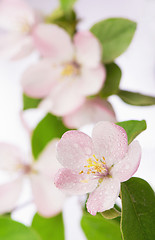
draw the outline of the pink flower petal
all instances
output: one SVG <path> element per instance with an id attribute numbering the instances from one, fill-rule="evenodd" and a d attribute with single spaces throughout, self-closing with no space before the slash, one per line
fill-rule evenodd
<path id="1" fill-rule="evenodd" d="M 70 170 L 72 169 L 66 169 L 64 168 L 59 170 L 55 177 L 55 183 L 56 187 L 60 189 L 69 194 L 83 195 L 83 194 L 91 192 L 95 189 L 98 183 L 98 180 L 96 179 L 92 179 L 94 180 L 89 179 L 89 175 L 87 174 L 80 174 L 76 171 Z"/>
<path id="2" fill-rule="evenodd" d="M 24 36 L 16 34 L 1 34 L 0 37 L 0 59 L 8 59 L 17 60 L 27 56 L 31 53 L 34 48 L 32 38 L 29 36 Z"/>
<path id="3" fill-rule="evenodd" d="M 74 36 L 74 41 L 76 54 L 76 58 L 77 62 L 85 66 L 90 67 L 97 67 L 101 60 L 101 56 L 102 52 L 101 46 L 99 42 L 95 36 L 90 32 L 88 31 L 84 31 L 86 32 L 80 32 L 76 33 L 75 38 Z"/>
<path id="4" fill-rule="evenodd" d="M 89 99 L 85 100 L 84 104 L 82 105 L 77 109 L 71 113 L 63 117 L 63 120 L 66 126 L 70 128 L 77 128 L 77 129 L 87 124 L 96 123 L 102 120 L 106 121 L 115 122 L 116 122 L 116 119 L 115 114 L 110 103 L 105 100 L 103 100 L 99 98 L 94 98 L 96 99 Z"/>
<path id="5" fill-rule="evenodd" d="M 12 144 L 0 143 L 0 168 L 1 170 L 15 172 L 18 165 L 20 165 L 22 161 L 22 154 L 20 150 L 20 149 L 13 145 Z"/>
<path id="6" fill-rule="evenodd" d="M 87 207 L 88 212 L 93 215 L 96 215 L 97 212 L 102 212 L 111 208 L 114 206 L 117 197 L 118 197 L 120 189 L 120 182 L 116 179 L 110 178 L 106 177 L 108 178 L 104 178 L 102 183 L 100 185 L 95 191 L 90 194 L 86 205 Z"/>
<path id="7" fill-rule="evenodd" d="M 66 31 L 56 25 L 52 24 L 39 24 L 35 29 L 33 33 L 34 41 L 36 46 L 40 52 L 44 57 L 50 57 L 53 62 L 58 63 L 66 61 L 71 61 L 73 57 L 73 47 L 70 36 L 68 35 Z"/>
<path id="8" fill-rule="evenodd" d="M 35 203 L 38 211 L 41 216 L 48 217 L 53 216 L 59 213 L 62 209 L 64 203 L 65 197 L 65 196 L 61 191 L 56 188 L 52 180 L 53 179 L 51 179 L 40 174 L 32 174 L 31 177 L 32 193 L 33 191 L 34 201 Z"/>
<path id="9" fill-rule="evenodd" d="M 121 127 L 113 123 L 107 122 L 100 122 L 95 125 L 95 126 L 92 133 L 92 138 L 95 150 L 95 154 L 100 158 L 104 157 L 106 162 L 106 165 L 109 167 L 118 162 L 124 157 L 128 149 L 128 142 L 127 135 L 124 129 Z"/>
<path id="10" fill-rule="evenodd" d="M 0 214 L 2 214 L 8 212 L 9 212 L 15 208 L 16 204 L 21 192 L 22 186 L 22 180 L 23 179 L 20 178 L 16 179 L 11 182 L 6 183 L 2 185 L 0 185 Z"/>
<path id="11" fill-rule="evenodd" d="M 0 3 L 0 27 L 5 28 L 3 29 L 9 30 L 22 31 L 24 24 L 31 25 L 33 25 L 35 22 L 35 16 L 33 11 L 28 5 L 25 1 L 19 0 L 2 0 Z"/>
<path id="12" fill-rule="evenodd" d="M 87 135 L 79 131 L 67 131 L 62 137 L 57 146 L 57 158 L 58 160 L 65 168 L 74 169 L 78 171 L 82 170 L 84 166 L 88 164 L 86 160 L 93 154 L 92 143 L 92 139 Z"/>
<path id="13" fill-rule="evenodd" d="M 21 40 L 16 47 L 16 49 L 14 45 L 14 53 L 11 58 L 11 60 L 19 60 L 25 57 L 26 57 L 32 53 L 34 49 L 34 45 L 33 40 L 31 37 L 32 36 L 27 36 L 22 38 L 21 39 Z"/>
<path id="14" fill-rule="evenodd" d="M 29 96 L 33 97 L 34 98 L 42 98 L 47 96 L 50 92 L 52 87 L 56 84 L 56 80 L 59 78 L 60 70 L 59 68 L 54 68 L 52 65 L 50 60 L 42 60 L 35 64 L 33 65 L 26 70 L 23 74 L 21 84 L 25 93 Z"/>
<path id="15" fill-rule="evenodd" d="M 39 157 L 39 159 L 35 162 L 34 163 L 34 168 L 41 173 L 54 179 L 54 176 L 58 170 L 62 167 L 58 161 L 57 162 L 56 155 L 56 146 L 58 142 L 58 139 L 54 139 L 47 145 Z"/>
<path id="16" fill-rule="evenodd" d="M 59 79 L 58 82 L 58 84 L 53 88 L 52 89 L 50 95 L 42 101 L 40 107 L 43 109 L 45 109 L 50 112 L 58 116 L 62 116 L 67 114 L 69 113 L 78 107 L 83 103 L 84 99 L 84 97 L 79 94 L 77 87 L 76 82 L 74 82 L 74 78 L 72 82 Z"/>
<path id="17" fill-rule="evenodd" d="M 128 179 L 132 177 L 132 176 L 137 170 L 139 166 L 141 157 L 141 148 L 138 142 L 139 141 L 133 141 L 129 146 L 128 151 L 125 156 L 120 162 L 115 164 L 113 168 L 112 168 L 110 173 L 116 178 L 118 178 L 120 181 L 121 182 L 127 181 Z"/>
<path id="18" fill-rule="evenodd" d="M 81 76 L 79 77 L 79 81 L 80 93 L 85 96 L 93 95 L 98 93 L 101 89 L 104 83 L 106 75 L 105 69 L 103 65 L 99 65 L 95 68 L 89 68 L 83 67 L 81 70 Z"/>

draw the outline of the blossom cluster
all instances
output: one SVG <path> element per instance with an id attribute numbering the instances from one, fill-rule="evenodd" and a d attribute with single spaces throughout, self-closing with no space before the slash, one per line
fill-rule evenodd
<path id="1" fill-rule="evenodd" d="M 39 213 L 46 217 L 55 215 L 62 210 L 64 202 L 67 196 L 71 194 L 78 195 L 89 194 L 86 206 L 89 213 L 95 216 L 97 212 L 102 212 L 112 208 L 120 192 L 120 183 L 128 180 L 135 172 L 139 165 L 141 157 L 141 149 L 139 143 L 135 141 L 128 145 L 128 137 L 126 131 L 115 123 L 117 122 L 116 116 L 112 106 L 107 100 L 101 98 L 100 91 L 104 86 L 106 79 L 106 69 L 102 59 L 102 54 L 104 50 L 100 41 L 91 31 L 76 31 L 73 37 L 58 25 L 54 24 L 45 23 L 43 15 L 33 9 L 25 2 L 21 0 L 2 0 L 0 3 L 0 57 L 14 61 L 22 59 L 35 52 L 39 55 L 36 62 L 28 67 L 23 73 L 21 79 L 21 84 L 23 92 L 27 97 L 39 100 L 38 108 L 42 109 L 46 112 L 61 118 L 64 125 L 71 129 L 77 129 L 87 124 L 95 124 L 92 133 L 92 138 L 78 130 L 67 131 L 60 140 L 55 138 L 47 144 L 36 160 L 31 152 L 26 158 L 19 148 L 9 144 L 3 143 L 0 144 L 0 170 L 9 173 L 11 177 L 9 182 L 0 185 L 0 194 L 1 198 L 0 209 L 1 214 L 12 211 L 16 206 L 19 198 L 24 177 L 29 178 L 32 190 L 34 202 Z"/>

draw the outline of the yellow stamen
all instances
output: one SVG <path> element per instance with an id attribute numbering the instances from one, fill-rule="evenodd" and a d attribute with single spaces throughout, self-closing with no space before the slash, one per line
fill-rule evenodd
<path id="1" fill-rule="evenodd" d="M 92 159 L 90 158 L 88 159 L 87 160 L 88 164 L 92 164 Z"/>
<path id="2" fill-rule="evenodd" d="M 22 24 L 21 28 L 21 32 L 26 33 L 30 31 L 30 25 L 27 23 L 23 23 L 25 24 Z"/>
<path id="3" fill-rule="evenodd" d="M 98 161 L 99 161 L 94 154 L 93 156 L 97 162 Z"/>
<path id="4" fill-rule="evenodd" d="M 88 183 L 88 179 L 83 179 L 85 180 L 81 180 L 82 183 Z"/>
<path id="5" fill-rule="evenodd" d="M 83 166 L 86 168 L 87 168 L 87 172 L 85 173 L 90 174 L 97 174 L 97 173 L 101 174 L 103 173 L 104 175 L 107 170 L 104 166 L 106 164 L 105 159 L 103 156 L 102 159 L 99 160 L 94 154 L 93 157 L 94 158 L 88 158 L 87 161 L 88 165 Z M 79 172 L 79 174 L 84 173 L 83 169 L 82 171 Z M 83 180 L 82 181 L 83 183 Z"/>
<path id="6" fill-rule="evenodd" d="M 65 77 L 66 76 L 70 76 L 76 72 L 76 71 L 75 67 L 71 64 L 67 64 L 61 73 L 61 75 Z"/>

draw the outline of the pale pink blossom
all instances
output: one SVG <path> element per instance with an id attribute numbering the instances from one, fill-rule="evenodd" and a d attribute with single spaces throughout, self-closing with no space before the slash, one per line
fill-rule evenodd
<path id="1" fill-rule="evenodd" d="M 69 114 L 63 117 L 63 121 L 66 126 L 71 129 L 77 128 L 77 129 L 87 124 L 92 124 L 96 123 L 100 121 L 105 121 L 116 122 L 116 118 L 115 113 L 113 109 L 111 104 L 107 101 L 99 98 L 100 97 L 95 97 L 97 98 L 87 99 L 86 99 L 84 103 L 78 108 Z"/>
<path id="2" fill-rule="evenodd" d="M 45 110 L 59 116 L 66 115 L 81 105 L 85 100 L 87 96 L 97 94 L 103 86 L 105 78 L 105 69 L 101 62 L 101 47 L 99 42 L 93 34 L 87 31 L 76 33 L 72 41 L 69 35 L 61 28 L 55 25 L 42 25 L 40 24 L 35 32 L 36 44 L 38 44 L 41 54 L 45 57 L 37 63 L 28 68 L 24 73 L 22 79 L 22 86 L 25 94 L 34 98 L 44 98 L 40 105 Z"/>
<path id="3" fill-rule="evenodd" d="M 25 158 L 25 154 L 20 151 L 20 149 L 12 145 L 3 143 L 0 144 L 0 171 L 6 173 L 10 176 L 10 180 L 0 185 L 0 214 L 2 214 L 13 210 L 17 206 L 17 202 L 20 196 L 23 184 L 25 178 L 29 178 L 32 189 L 33 199 L 36 206 L 38 212 L 43 216 L 47 217 L 55 215 L 61 211 L 63 206 L 65 195 L 59 190 L 55 187 L 54 182 L 54 176 L 60 167 L 60 165 L 56 159 L 56 145 L 58 140 L 52 140 L 47 146 L 40 156 L 36 162 L 32 157 L 32 156 Z"/>
<path id="4" fill-rule="evenodd" d="M 59 170 L 55 177 L 55 183 L 58 188 L 70 194 L 81 194 L 90 193 L 87 203 L 87 208 L 88 212 L 94 215 L 98 212 L 102 212 L 113 207 L 116 199 L 118 197 L 120 190 L 120 182 L 123 182 L 129 179 L 136 171 L 139 165 L 141 156 L 141 149 L 138 142 L 134 141 L 128 146 L 127 134 L 123 128 L 113 123 L 103 121 L 96 124 L 92 133 L 92 138 L 85 134 L 79 131 L 67 131 L 62 137 L 57 146 L 57 158 L 64 168 Z"/>
<path id="5" fill-rule="evenodd" d="M 35 49 L 39 47 L 38 44 L 38 40 L 35 35 L 35 31 L 37 31 L 37 26 L 41 23 L 43 19 L 42 19 L 41 15 L 31 8 L 26 1 L 22 0 L 2 0 L 0 3 L 0 58 L 10 59 L 13 60 L 17 60 L 27 56 L 28 55 Z M 36 39 L 37 41 L 37 44 L 35 44 Z"/>

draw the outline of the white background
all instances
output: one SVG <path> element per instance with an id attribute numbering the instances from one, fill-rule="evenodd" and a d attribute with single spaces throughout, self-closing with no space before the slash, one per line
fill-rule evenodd
<path id="1" fill-rule="evenodd" d="M 121 88 L 155 96 L 155 29 L 154 25 L 155 19 L 155 0 L 83 0 L 79 0 L 76 5 L 76 10 L 81 21 L 79 25 L 79 30 L 89 29 L 94 23 L 105 18 L 112 17 L 125 17 L 135 21 L 138 23 L 137 31 L 131 45 L 125 53 L 119 57 L 116 61 L 122 70 Z M 29 139 L 20 121 L 19 112 L 22 108 L 22 91 L 20 85 L 20 77 L 24 69 L 33 62 L 36 61 L 36 56 L 32 55 L 31 57 L 16 63 L 0 62 L 0 141 L 10 142 L 16 144 L 22 148 L 27 152 L 29 148 Z M 155 178 L 154 174 L 155 164 L 155 106 L 145 107 L 138 107 L 130 106 L 124 103 L 116 96 L 111 96 L 110 100 L 116 112 L 118 121 L 134 119 L 140 120 L 145 119 L 147 122 L 147 130 L 137 138 L 140 142 L 143 154 L 141 164 L 136 174 L 136 175 L 145 179 L 155 188 Z M 79 227 L 80 211 L 77 197 L 73 197 L 67 201 L 64 210 L 64 216 L 66 228 L 66 240 L 84 240 L 85 238 Z M 14 212 L 13 217 L 17 220 L 29 225 L 35 210 L 34 206 L 31 204 L 26 207 L 18 211 Z M 59 3 L 55 0 L 29 0 L 28 2 L 37 8 L 41 9 L 46 13 L 52 11 Z M 25 192 L 20 201 L 21 203 L 28 199 L 29 191 L 27 184 L 26 183 Z M 41 116 L 40 113 L 35 117 L 33 112 L 29 116 L 32 123 Z"/>

